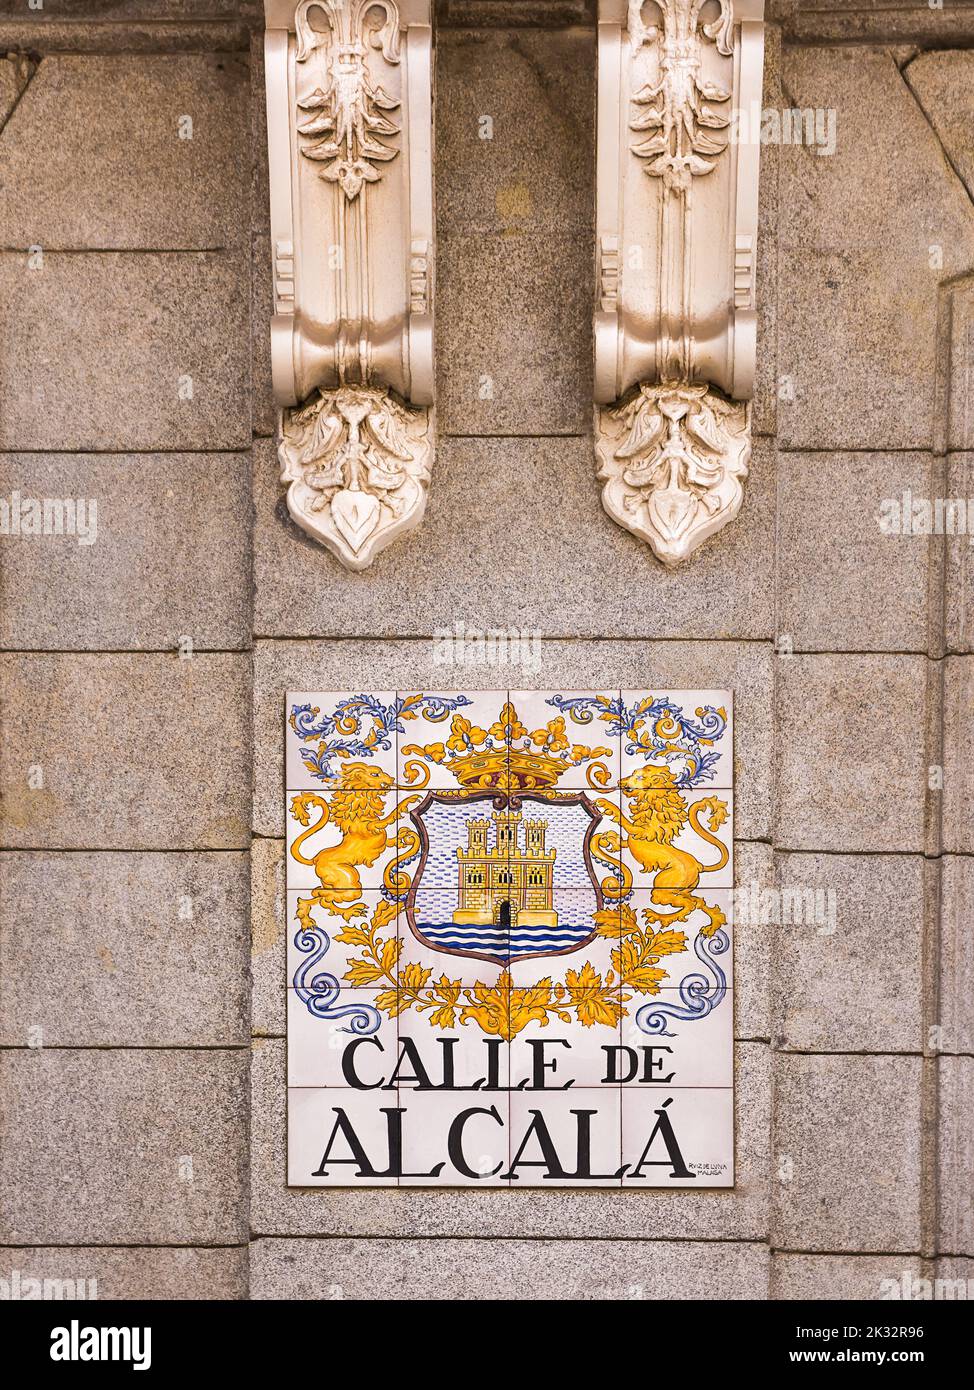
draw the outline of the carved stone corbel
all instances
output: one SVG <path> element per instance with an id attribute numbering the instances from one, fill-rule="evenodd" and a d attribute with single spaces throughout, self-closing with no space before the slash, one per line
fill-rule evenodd
<path id="1" fill-rule="evenodd" d="M 595 432 L 604 507 L 617 522 L 648 542 L 664 565 L 676 566 L 739 512 L 750 458 L 750 398 L 753 394 L 756 342 L 755 266 L 763 63 L 763 0 L 599 0 L 597 231 L 598 278 L 595 323 Z"/>
<path id="2" fill-rule="evenodd" d="M 265 0 L 265 53 L 273 267 L 272 368 L 274 393 L 281 410 L 279 454 L 290 516 L 350 569 L 363 570 L 396 536 L 419 525 L 425 508 L 433 445 L 433 363 L 432 38 L 429 0 Z"/>

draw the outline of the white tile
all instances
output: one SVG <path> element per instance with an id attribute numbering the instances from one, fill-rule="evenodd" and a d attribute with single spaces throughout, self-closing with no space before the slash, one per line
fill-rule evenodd
<path id="1" fill-rule="evenodd" d="M 647 763 L 670 767 L 684 791 L 698 796 L 710 788 L 729 788 L 733 786 L 733 697 L 730 691 L 711 690 L 683 691 L 664 688 L 650 691 L 626 690 L 621 692 L 624 715 L 621 743 L 621 769 L 623 780 Z"/>
<path id="2" fill-rule="evenodd" d="M 730 1087 L 733 1083 L 733 992 L 712 995 L 715 1002 L 710 1005 L 682 997 L 677 990 L 663 988 L 657 996 L 638 996 L 627 1006 L 629 1015 L 622 1025 L 621 1040 L 626 1051 L 622 1055 L 622 1066 L 617 1074 L 624 1084 L 648 1093 L 670 1085 L 681 1087 Z"/>
<path id="3" fill-rule="evenodd" d="M 488 1187 L 507 1186 L 509 1097 L 507 1091 L 463 1094 L 410 1091 L 400 1092 L 400 1103 L 403 1119 L 403 1156 L 401 1186 L 453 1186 Z"/>
<path id="4" fill-rule="evenodd" d="M 464 1092 L 485 1094 L 506 1089 L 509 1083 L 509 1046 L 504 1034 L 487 1032 L 465 1013 L 471 1003 L 465 990 L 454 1007 L 450 997 L 431 990 L 418 992 L 402 991 L 403 1006 L 399 1022 L 400 1063 L 395 1074 L 402 1093 L 435 1088 L 451 1088 L 459 1097 Z"/>
<path id="5" fill-rule="evenodd" d="M 389 1150 L 395 1149 L 398 1121 L 398 1099 L 393 1093 L 317 1088 L 288 1088 L 288 1186 L 398 1186 L 398 1165 Z"/>
<path id="6" fill-rule="evenodd" d="M 334 1087 L 348 1089 L 379 1089 L 396 1097 L 395 1075 L 398 1053 L 398 1023 L 395 1012 L 382 1007 L 387 997 L 375 990 L 341 989 L 328 1007 L 326 1017 L 312 1010 L 294 989 L 289 989 L 287 1013 L 288 1042 L 287 1057 L 288 1085 L 292 1087 Z"/>
<path id="7" fill-rule="evenodd" d="M 420 691 L 372 694 L 291 694 L 288 704 L 311 706 L 288 734 L 287 924 L 290 1151 L 290 1181 L 317 1185 L 395 1185 L 388 1149 L 401 1141 L 405 1186 L 496 1186 L 534 1124 L 511 1186 L 621 1186 L 623 1124 L 629 1148 L 649 1140 L 658 1108 L 673 1114 L 694 1179 L 647 1168 L 635 1185 L 729 1185 L 733 1162 L 732 773 L 731 699 L 727 692 L 653 692 L 675 708 L 657 708 L 656 736 L 681 755 L 667 764 L 660 748 L 624 753 L 623 705 L 630 715 L 645 692 Z M 331 773 L 378 784 L 367 794 L 314 777 L 312 764 L 337 740 L 352 758 L 331 757 Z M 336 1160 L 350 1155 L 349 1143 L 361 1143 L 375 1163 L 372 1176 Z M 362 843 L 377 789 L 390 824 Z M 564 1171 L 550 1178 L 523 1161 L 541 1158 L 549 1143 Z M 682 825 L 672 840 L 658 833 L 657 811 L 670 804 Z M 718 752 L 713 778 L 698 777 L 687 760 L 707 750 Z M 600 744 L 603 785 L 592 786 L 591 760 L 578 750 Z M 578 1172 L 578 1145 L 589 1134 L 591 1176 Z M 313 830 L 292 853 L 303 827 L 292 813 L 294 797 Z M 644 787 L 617 784 L 648 761 Z M 338 1122 L 329 1171 L 314 1176 Z M 369 816 L 341 816 L 358 799 Z M 708 704 L 727 713 L 723 715 L 697 715 Z"/>
<path id="8" fill-rule="evenodd" d="M 469 691 L 431 690 L 425 689 L 397 692 L 400 729 L 398 740 L 398 779 L 400 787 L 415 789 L 435 788 L 454 789 L 484 778 L 484 785 L 502 785 L 506 778 L 507 740 L 502 718 L 508 691 Z"/>
<path id="9" fill-rule="evenodd" d="M 606 871 L 596 854 L 600 841 L 596 839 L 600 831 L 610 831 L 617 827 L 615 821 L 601 803 L 609 799 L 614 807 L 618 806 L 618 792 L 569 790 L 560 786 L 552 791 L 528 791 L 516 793 L 512 803 L 512 813 L 519 818 L 515 824 L 512 849 L 523 855 L 531 853 L 540 859 L 539 869 L 550 864 L 549 872 L 554 886 L 562 889 L 592 887 L 600 882 Z"/>
<path id="10" fill-rule="evenodd" d="M 640 829 L 638 834 L 623 826 L 620 859 L 630 875 L 634 890 L 649 889 L 655 886 L 678 889 L 705 897 L 708 890 L 733 887 L 733 840 L 734 796 L 730 790 L 707 791 L 685 797 L 683 808 L 674 805 L 671 812 L 681 821 L 681 828 L 668 844 L 657 834 L 655 816 L 647 823 L 647 834 L 623 792 L 623 814 Z M 667 856 L 668 846 L 679 853 Z M 668 912 L 672 909 L 661 903 L 662 910 Z"/>
<path id="11" fill-rule="evenodd" d="M 361 900 L 361 890 L 379 890 L 384 886 L 384 874 L 398 856 L 397 792 L 338 791 L 289 789 L 286 798 L 286 870 L 289 889 L 322 889 L 336 906 L 347 907 Z"/>
<path id="12" fill-rule="evenodd" d="M 341 988 L 395 988 L 398 974 L 397 953 L 401 928 L 401 915 L 388 916 L 395 907 L 379 893 L 372 890 L 363 893 L 362 899 L 367 911 L 347 921 L 326 911 L 308 892 L 293 891 L 287 892 L 287 986 L 306 985 L 318 977 L 332 977 Z M 302 904 L 305 916 L 298 916 Z M 310 949 L 302 951 L 298 943 Z"/>
<path id="13" fill-rule="evenodd" d="M 685 1187 L 697 1189 L 733 1186 L 734 1116 L 733 1089 L 661 1088 L 652 1092 L 624 1086 L 620 1091 L 622 1103 L 623 1162 L 628 1166 L 622 1182 L 625 1187 Z"/>
<path id="14" fill-rule="evenodd" d="M 624 967 L 623 980 L 633 988 L 638 997 L 649 997 L 648 991 L 637 986 L 655 983 L 659 989 L 679 989 L 689 976 L 708 981 L 708 993 L 733 986 L 733 893 L 731 889 L 710 889 L 705 886 L 694 891 L 710 911 L 697 905 L 684 920 L 672 923 L 657 920 L 656 913 L 666 917 L 675 911 L 672 904 L 654 904 L 650 890 L 637 890 L 624 904 L 624 923 L 636 928 L 627 938 L 633 945 L 621 962 Z M 645 973 L 634 962 L 654 962 Z"/>
<path id="15" fill-rule="evenodd" d="M 513 778 L 523 769 L 526 777 L 532 776 L 532 759 L 536 764 L 541 776 L 560 790 L 587 790 L 595 794 L 613 789 L 619 780 L 621 727 L 619 717 L 619 691 L 589 692 L 566 690 L 536 691 L 515 690 L 510 692 L 510 700 L 518 717 L 511 742 L 511 769 Z"/>
<path id="16" fill-rule="evenodd" d="M 286 786 L 298 789 L 326 789 L 340 782 L 342 770 L 352 763 L 382 769 L 394 782 L 396 770 L 395 692 L 310 692 L 288 691 L 285 702 L 285 760 Z"/>
<path id="17" fill-rule="evenodd" d="M 596 985 L 606 982 L 608 973 L 613 970 L 611 953 L 618 940 L 600 935 L 595 914 L 615 912 L 613 906 L 600 901 L 594 889 L 555 889 L 552 896 L 552 907 L 558 922 L 539 942 L 528 931 L 512 933 L 512 949 L 510 968 L 512 984 L 517 987 L 533 986 L 543 980 L 567 984 L 567 972 L 571 971 L 577 983 Z M 537 945 L 543 945 L 549 940 L 553 949 L 539 954 L 530 949 Z"/>
<path id="18" fill-rule="evenodd" d="M 621 1165 L 620 1090 L 617 1086 L 542 1093 L 535 1091 L 511 1091 L 510 1137 L 512 1187 L 620 1187 L 618 1172 Z"/>
<path id="19" fill-rule="evenodd" d="M 402 949 L 399 967 L 399 980 L 415 987 L 429 988 L 443 981 L 453 985 L 473 986 L 479 983 L 494 986 L 506 968 L 509 934 L 506 929 L 491 922 L 475 925 L 457 924 L 454 919 L 458 904 L 456 891 L 442 889 L 426 889 L 421 886 L 407 901 L 402 916 Z"/>
<path id="20" fill-rule="evenodd" d="M 592 991 L 573 993 L 569 1007 L 563 1010 L 569 1021 L 556 1014 L 550 1015 L 547 1024 L 532 1022 L 516 1033 L 511 1042 L 511 1086 L 529 1095 L 551 1090 L 602 1086 L 618 1073 L 613 1060 L 621 1045 L 623 1023 L 619 990 L 604 993 Z"/>

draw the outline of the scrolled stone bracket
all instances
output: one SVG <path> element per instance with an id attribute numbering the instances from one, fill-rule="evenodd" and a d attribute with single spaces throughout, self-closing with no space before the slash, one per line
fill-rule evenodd
<path id="1" fill-rule="evenodd" d="M 424 512 L 432 458 L 434 233 L 432 191 L 432 37 L 429 0 L 264 0 L 273 285 L 271 352 L 273 389 L 281 410 L 279 453 L 289 512 L 296 522 L 352 570 L 363 569 L 397 536 L 420 524 Z"/>
<path id="2" fill-rule="evenodd" d="M 648 542 L 663 564 L 676 566 L 738 514 L 751 454 L 749 400 L 753 394 L 756 352 L 755 254 L 757 229 L 764 0 L 599 0 L 597 236 L 595 335 L 595 436 L 604 507 L 614 520 Z"/>

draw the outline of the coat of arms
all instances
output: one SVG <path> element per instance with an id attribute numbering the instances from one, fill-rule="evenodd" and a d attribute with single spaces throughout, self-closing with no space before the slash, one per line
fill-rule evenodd
<path id="1" fill-rule="evenodd" d="M 728 865 L 729 849 L 718 833 L 728 817 L 728 800 L 715 794 L 687 795 L 714 776 L 728 716 L 722 708 L 702 707 L 689 716 L 669 699 L 648 696 L 628 706 L 619 695 L 548 696 L 545 723 L 532 729 L 506 695 L 476 697 L 490 718 L 471 717 L 469 696 L 420 694 L 346 697 L 329 710 L 293 699 L 288 716 L 304 769 L 322 789 L 293 792 L 288 816 L 301 829 L 291 842 L 290 859 L 315 871 L 296 907 L 301 960 L 292 982 L 312 1012 L 324 1018 L 350 1006 L 341 989 L 366 988 L 377 993 L 358 1013 L 357 1026 L 366 1030 L 380 1011 L 397 1014 L 416 1009 L 442 1028 L 472 1022 L 510 1038 L 532 1021 L 548 1015 L 613 1026 L 634 1010 L 638 1026 L 665 1035 L 672 1019 L 700 1017 L 722 999 L 727 984 L 715 958 L 726 943 L 724 911 L 700 885 Z M 714 974 L 694 977 L 683 1003 L 644 1004 L 672 981 L 671 957 L 703 952 Z M 335 975 L 318 969 L 330 955 L 345 967 Z M 543 959 L 551 966 L 545 974 L 518 968 Z M 411 738 L 415 723 L 434 737 Z M 342 920 L 329 932 L 328 917 Z"/>

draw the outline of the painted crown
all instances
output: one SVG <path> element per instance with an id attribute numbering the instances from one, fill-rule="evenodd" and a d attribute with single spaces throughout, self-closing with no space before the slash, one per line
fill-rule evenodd
<path id="1" fill-rule="evenodd" d="M 459 713 L 452 716 L 450 737 L 443 743 L 423 745 L 409 744 L 402 750 L 407 759 L 404 769 L 404 781 L 409 784 L 417 781 L 427 772 L 423 764 L 432 761 L 445 767 L 464 789 L 491 789 L 511 791 L 554 787 L 566 772 L 583 764 L 590 764 L 586 771 L 592 785 L 604 785 L 609 779 L 607 770 L 595 760 L 612 754 L 609 747 L 590 747 L 572 742 L 567 735 L 565 717 L 559 716 L 548 721 L 544 728 L 531 731 L 522 723 L 513 704 L 509 702 L 503 705 L 496 719 L 486 730 Z"/>

